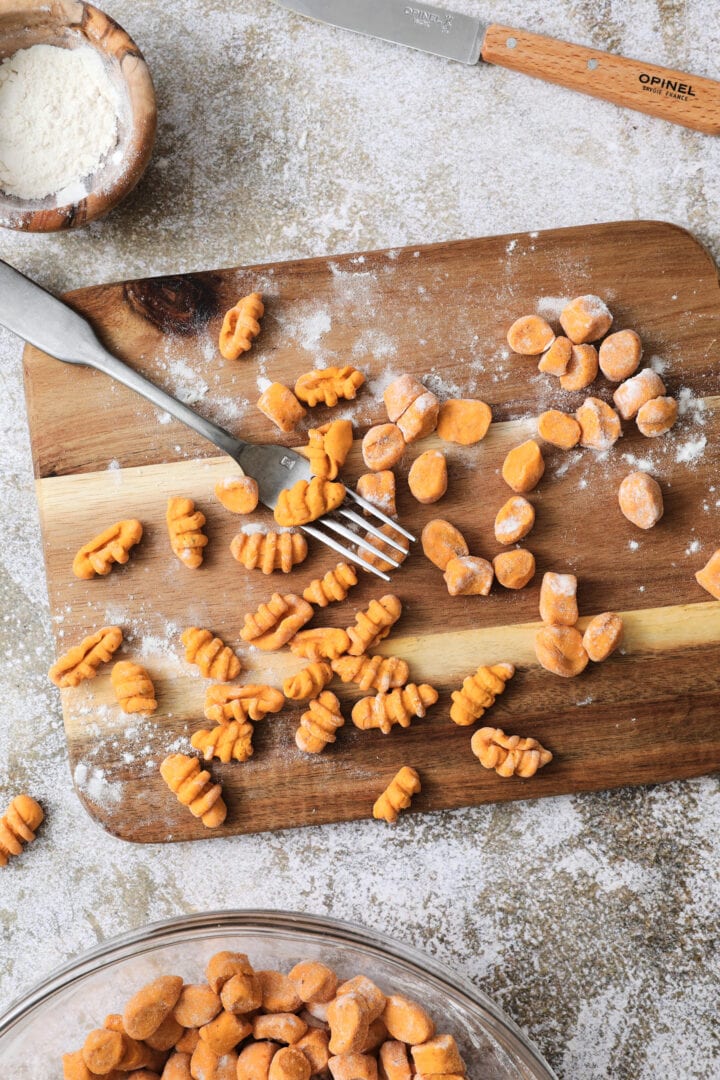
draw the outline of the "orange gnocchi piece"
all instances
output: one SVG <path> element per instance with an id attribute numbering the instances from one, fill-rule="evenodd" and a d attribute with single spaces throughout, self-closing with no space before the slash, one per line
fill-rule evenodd
<path id="1" fill-rule="evenodd" d="M 412 1080 L 412 1073 L 406 1045 L 400 1041 L 388 1040 L 380 1047 L 378 1059 L 379 1063 L 381 1080 Z"/>
<path id="2" fill-rule="evenodd" d="M 524 738 L 516 735 L 507 736 L 502 729 L 485 727 L 476 731 L 471 740 L 471 749 L 485 768 L 494 770 L 501 777 L 518 776 L 522 778 L 529 778 L 552 760 L 553 755 L 536 740 L 532 738 Z"/>
<path id="3" fill-rule="evenodd" d="M 352 447 L 353 441 L 353 432 L 352 423 L 348 420 L 335 420 L 319 427 L 308 429 L 308 446 L 300 448 L 300 452 L 309 459 L 312 475 L 331 480 L 336 479 Z"/>
<path id="4" fill-rule="evenodd" d="M 199 817 L 207 828 L 217 827 L 224 822 L 227 813 L 227 809 L 222 797 L 221 783 L 213 784 L 209 772 L 200 769 L 200 761 L 196 758 L 181 754 L 173 754 L 164 759 L 160 766 L 161 777 L 182 804 L 186 806 L 195 817 Z M 184 1026 L 197 1026 L 185 1024 L 176 1014 L 176 1020 Z"/>
<path id="5" fill-rule="evenodd" d="M 141 522 L 136 519 L 126 519 L 114 524 L 79 549 L 73 561 L 72 567 L 74 575 L 81 579 L 90 579 L 97 575 L 104 576 L 109 574 L 114 564 L 124 564 L 128 562 L 131 548 L 142 539 L 143 529 Z"/>
<path id="6" fill-rule="evenodd" d="M 283 596 L 275 592 L 268 602 L 260 605 L 256 612 L 246 615 L 244 626 L 240 633 L 241 639 L 265 651 L 276 651 L 293 638 L 304 624 L 312 618 L 313 608 L 307 601 L 294 594 L 287 594 Z"/>
<path id="7" fill-rule="evenodd" d="M 383 394 L 383 398 L 389 419 L 394 424 L 413 402 L 426 392 L 426 388 L 418 378 L 408 374 L 404 374 L 392 381 L 386 388 Z"/>
<path id="8" fill-rule="evenodd" d="M 48 672 L 49 677 L 54 684 L 60 688 L 75 687 L 81 682 L 95 677 L 101 664 L 108 662 L 119 647 L 123 639 L 123 632 L 118 626 L 105 627 L 84 639 L 79 645 L 74 646 L 65 654 L 58 659 Z"/>
<path id="9" fill-rule="evenodd" d="M 378 531 L 401 545 L 403 550 L 401 551 L 368 532 L 363 540 L 375 549 L 372 553 L 364 547 L 358 546 L 357 551 L 364 561 L 384 572 L 394 569 L 393 565 L 383 556 L 389 556 L 394 559 L 396 563 L 402 564 L 408 556 L 410 542 L 404 535 L 400 533 L 391 525 L 386 524 L 379 527 Z"/>
<path id="10" fill-rule="evenodd" d="M 301 1050 L 295 1047 L 288 1046 L 279 1050 L 272 1059 L 268 1075 L 268 1080 L 310 1080 L 311 1072 L 311 1066 L 309 1060 Z"/>
<path id="11" fill-rule="evenodd" d="M 402 603 L 394 594 L 387 594 L 378 599 L 372 599 L 366 609 L 356 613 L 355 625 L 346 630 L 351 643 L 347 651 L 351 656 L 362 656 L 389 635 L 390 631 L 402 614 Z"/>
<path id="12" fill-rule="evenodd" d="M 345 497 L 345 486 L 340 482 L 334 482 L 315 476 L 310 481 L 300 480 L 290 488 L 280 492 L 274 512 L 275 522 L 284 527 L 300 526 L 311 522 L 340 506 Z"/>
<path id="13" fill-rule="evenodd" d="M 256 971 L 262 990 L 262 1007 L 265 1012 L 274 1013 L 286 1013 L 297 1012 L 302 1006 L 302 1001 L 299 997 L 292 982 L 287 975 L 279 971 L 266 969 Z"/>
<path id="14" fill-rule="evenodd" d="M 359 371 L 348 364 L 341 367 L 333 366 L 322 369 L 316 369 L 299 377 L 295 385 L 295 394 L 299 400 L 312 407 L 323 404 L 329 407 L 335 407 L 340 399 L 352 400 L 356 397 L 358 389 L 365 383 L 365 376 Z"/>
<path id="15" fill-rule="evenodd" d="M 85 1040 L 82 1050 L 83 1061 L 92 1075 L 105 1075 L 116 1069 L 122 1061 L 125 1054 L 124 1036 L 119 1032 L 102 1029 L 95 1029 L 89 1033 Z"/>
<path id="16" fill-rule="evenodd" d="M 203 550 L 209 539 L 202 531 L 206 523 L 205 515 L 200 511 L 196 510 L 194 500 L 182 497 L 171 497 L 168 501 L 166 521 L 172 551 L 185 566 L 192 569 L 198 568 L 203 562 Z"/>
<path id="17" fill-rule="evenodd" d="M 495 537 L 498 543 L 505 545 L 514 544 L 526 536 L 533 528 L 535 521 L 535 511 L 533 505 L 521 495 L 515 495 L 510 498 L 497 513 L 494 525 Z"/>
<path id="18" fill-rule="evenodd" d="M 185 649 L 185 658 L 187 662 L 196 665 L 205 678 L 218 680 L 222 682 L 236 678 L 241 669 L 241 662 L 233 650 L 206 628 L 188 627 L 182 632 L 181 639 Z"/>
<path id="19" fill-rule="evenodd" d="M 366 433 L 361 444 L 363 460 L 368 468 L 376 472 L 389 470 L 401 459 L 404 453 L 406 444 L 403 434 L 399 427 L 393 423 L 372 426 Z"/>
<path id="20" fill-rule="evenodd" d="M 393 823 L 397 821 L 400 811 L 409 807 L 413 796 L 421 790 L 421 784 L 419 775 L 415 769 L 409 766 L 403 766 L 396 774 L 388 786 L 374 803 L 373 808 L 373 817 L 377 820 L 384 820 L 389 823 Z M 363 1049 L 367 1049 L 366 1045 Z"/>
<path id="21" fill-rule="evenodd" d="M 319 754 L 325 750 L 326 746 L 336 741 L 336 731 L 346 723 L 337 698 L 331 691 L 322 691 L 317 698 L 309 702 L 307 711 L 302 714 L 300 724 L 296 732 L 295 739 L 297 747 L 305 753 Z"/>
<path id="22" fill-rule="evenodd" d="M 717 549 L 710 558 L 704 567 L 695 573 L 695 578 L 700 586 L 716 599 L 720 600 L 720 549 Z"/>
<path id="23" fill-rule="evenodd" d="M 310 1063 L 311 1073 L 314 1076 L 326 1069 L 330 1058 L 329 1047 L 329 1034 L 324 1030 L 317 1028 L 311 1028 L 303 1037 L 294 1044 L 296 1049 L 301 1050 Z"/>
<path id="24" fill-rule="evenodd" d="M 253 1037 L 257 1040 L 267 1039 L 287 1044 L 293 1044 L 304 1035 L 308 1028 L 307 1023 L 298 1016 L 290 1012 L 280 1012 L 282 1013 L 263 1014 L 255 1016 L 252 1021 L 253 1025 Z"/>
<path id="25" fill-rule="evenodd" d="M 272 1042 L 256 1042 L 246 1046 L 239 1052 L 236 1069 L 237 1080 L 269 1080 L 269 1072 L 273 1058 L 280 1049 L 279 1044 Z"/>
<path id="26" fill-rule="evenodd" d="M 317 961 L 301 961 L 292 968 L 288 976 L 302 1002 L 330 1002 L 335 997 L 338 984 L 338 978 L 334 971 L 326 965 Z"/>
<path id="27" fill-rule="evenodd" d="M 678 403 L 672 396 L 664 396 L 652 399 L 641 406 L 637 413 L 636 422 L 639 430 L 645 437 L 656 437 L 664 434 L 672 428 L 678 418 Z"/>
<path id="28" fill-rule="evenodd" d="M 292 431 L 306 414 L 306 411 L 289 388 L 280 383 L 274 382 L 261 395 L 257 402 L 257 407 L 283 432 L 288 433 Z"/>
<path id="29" fill-rule="evenodd" d="M 327 1020 L 330 1027 L 330 1035 L 329 1050 L 334 1055 L 360 1052 L 368 1039 L 370 1021 L 369 1009 L 364 997 L 353 991 L 339 993 L 327 1007 Z"/>
<path id="30" fill-rule="evenodd" d="M 487 596 L 491 589 L 494 576 L 494 572 L 492 564 L 483 558 L 470 556 L 464 556 L 452 559 L 448 562 L 444 572 L 444 577 L 450 596 L 467 595 L 478 595 Z"/>
<path id="31" fill-rule="evenodd" d="M 539 435 L 547 442 L 562 449 L 572 449 L 580 442 L 582 431 L 577 419 L 568 414 L 556 409 L 552 409 L 540 414 L 537 423 Z"/>
<path id="32" fill-rule="evenodd" d="M 387 515 L 393 517 L 397 516 L 397 511 L 395 499 L 396 493 L 395 476 L 391 470 L 386 469 L 375 472 L 367 473 L 359 477 L 356 486 L 357 493 L 372 505 Z"/>
<path id="33" fill-rule="evenodd" d="M 475 399 L 448 399 L 440 407 L 436 432 L 441 440 L 465 446 L 474 445 L 485 437 L 492 421 L 491 409 L 485 402 Z"/>
<path id="34" fill-rule="evenodd" d="M 537 356 L 545 352 L 553 343 L 555 335 L 549 323 L 543 318 L 537 315 L 530 315 L 519 318 L 515 321 L 507 332 L 507 342 L 511 349 L 517 354 L 529 356 Z"/>
<path id="35" fill-rule="evenodd" d="M 333 1080 L 377 1080 L 378 1074 L 376 1060 L 367 1054 L 355 1053 L 348 1054 L 336 1055 L 329 1059 L 328 1066 Z"/>
<path id="36" fill-rule="evenodd" d="M 572 354 L 572 342 L 566 337 L 558 335 L 546 352 L 544 352 L 538 363 L 538 371 L 546 373 L 559 377 L 565 374 Z"/>
<path id="37" fill-rule="evenodd" d="M 531 581 L 535 574 L 535 558 L 529 550 L 517 548 L 498 554 L 493 560 L 493 567 L 496 579 L 503 587 L 514 590 L 522 589 Z"/>
<path id="38" fill-rule="evenodd" d="M 350 638 L 344 629 L 332 627 L 316 627 L 295 634 L 290 643 L 290 649 L 293 654 L 314 662 L 325 660 L 336 660 L 350 648 Z"/>
<path id="39" fill-rule="evenodd" d="M 605 612 L 594 617 L 587 626 L 583 636 L 583 644 L 591 662 L 602 662 L 615 651 L 621 642 L 623 634 L 623 620 L 619 614 L 612 612 Z"/>
<path id="40" fill-rule="evenodd" d="M 413 463 L 408 475 L 408 484 L 411 492 L 415 499 L 422 504 L 431 504 L 437 502 L 446 493 L 448 481 L 447 463 L 444 454 L 438 450 L 428 450 L 419 456 Z"/>
<path id="41" fill-rule="evenodd" d="M 506 483 L 517 493 L 524 493 L 530 491 L 537 486 L 545 471 L 545 465 L 542 453 L 537 442 L 531 439 L 512 449 L 507 455 L 502 467 L 502 476 Z"/>
<path id="42" fill-rule="evenodd" d="M 613 320 L 610 310 L 601 298 L 592 294 L 576 297 L 560 314 L 560 323 L 568 338 L 577 345 L 595 341 L 607 334 Z"/>
<path id="43" fill-rule="evenodd" d="M 307 542 L 301 533 L 291 532 L 247 532 L 243 531 L 234 537 L 230 546 L 232 557 L 247 569 L 260 569 L 266 576 L 278 570 L 288 574 L 294 566 L 304 561 L 308 552 Z"/>
<path id="44" fill-rule="evenodd" d="M 640 337 L 634 330 L 626 329 L 609 335 L 601 344 L 599 350 L 599 368 L 609 381 L 619 383 L 631 377 L 638 369 L 642 356 L 643 351 Z"/>
<path id="45" fill-rule="evenodd" d="M 416 1002 L 400 994 L 388 995 L 382 1017 L 390 1038 L 410 1045 L 424 1043 L 433 1037 L 435 1033 L 435 1024 L 424 1008 Z"/>
<path id="46" fill-rule="evenodd" d="M 226 477 L 215 484 L 214 491 L 216 496 L 225 509 L 237 514 L 250 514 L 256 509 L 259 501 L 259 490 L 257 482 L 249 476 Z"/>
<path id="47" fill-rule="evenodd" d="M 622 383 L 615 391 L 613 395 L 613 400 L 622 418 L 628 420 L 636 416 L 643 405 L 655 398 L 665 396 L 665 386 L 659 375 L 652 368 L 645 368 L 636 375 Z"/>
<path id="48" fill-rule="evenodd" d="M 401 431 L 404 441 L 408 444 L 425 437 L 432 433 L 436 429 L 439 413 L 439 401 L 434 393 L 426 391 L 416 399 L 397 420 L 397 426 Z"/>
<path id="49" fill-rule="evenodd" d="M 383 396 L 390 421 L 396 423 L 406 443 L 410 443 L 431 433 L 436 428 L 439 411 L 439 402 L 435 394 L 430 391 L 416 378 L 410 375 L 403 375 L 393 381 L 385 390 Z"/>
<path id="50" fill-rule="evenodd" d="M 575 627 L 563 625 L 547 625 L 537 632 L 535 640 L 535 651 L 538 661 L 543 668 L 562 677 L 575 677 L 582 673 L 590 660 L 584 647 L 582 636 Z"/>
<path id="51" fill-rule="evenodd" d="M 440 569 L 444 571 L 451 559 L 468 556 L 469 552 L 468 546 L 460 531 L 444 519 L 434 519 L 427 523 L 422 532 L 421 539 L 424 555 Z"/>
<path id="52" fill-rule="evenodd" d="M 110 673 L 110 681 L 123 713 L 154 713 L 158 706 L 158 702 L 155 698 L 155 690 L 147 670 L 142 664 L 136 664 L 129 660 L 121 660 L 114 664 Z"/>
<path id="53" fill-rule="evenodd" d="M 547 624 L 574 626 L 579 618 L 577 602 L 577 577 L 572 574 L 562 574 L 547 572 L 543 578 L 540 593 L 540 617 Z"/>
<path id="54" fill-rule="evenodd" d="M 664 504 L 662 491 L 657 481 L 648 474 L 641 471 L 635 471 L 624 478 L 619 488 L 618 497 L 620 508 L 625 517 L 632 523 L 645 530 L 652 528 L 662 517 L 664 512 Z"/>
<path id="55" fill-rule="evenodd" d="M 597 350 L 593 345 L 583 344 L 573 346 L 565 373 L 560 378 L 560 384 L 563 389 L 570 392 L 584 389 L 594 381 L 597 376 L 599 364 Z"/>
<path id="56" fill-rule="evenodd" d="M 283 693 L 289 700 L 304 700 L 316 697 L 333 678 L 333 671 L 329 663 L 322 661 L 313 661 L 301 670 L 297 675 L 286 678 L 283 683 Z"/>
<path id="57" fill-rule="evenodd" d="M 604 451 L 612 447 L 622 434 L 620 419 L 615 410 L 601 399 L 594 397 L 588 397 L 578 409 L 575 415 L 581 430 L 581 445 L 588 448 Z"/>
<path id="58" fill-rule="evenodd" d="M 224 317 L 219 337 L 219 351 L 225 359 L 234 360 L 250 349 L 254 340 L 259 336 L 261 329 L 259 320 L 263 317 L 265 311 L 261 293 L 255 291 L 239 300 L 236 305 L 227 311 Z"/>
<path id="59" fill-rule="evenodd" d="M 443 1034 L 411 1047 L 411 1052 L 416 1070 L 420 1077 L 427 1077 L 434 1078 L 452 1075 L 465 1076 L 466 1069 L 461 1057 L 455 1040 L 451 1035 Z"/>
<path id="60" fill-rule="evenodd" d="M 252 1033 L 252 1025 L 243 1017 L 223 1010 L 213 1019 L 199 1028 L 199 1036 L 214 1054 L 221 1057 L 233 1051 L 238 1044 Z"/>

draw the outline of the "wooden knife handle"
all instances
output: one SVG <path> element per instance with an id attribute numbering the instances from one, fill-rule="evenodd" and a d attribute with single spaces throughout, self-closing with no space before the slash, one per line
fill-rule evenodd
<path id="1" fill-rule="evenodd" d="M 684 73 L 540 35 L 493 24 L 486 31 L 481 54 L 484 61 L 511 69 L 709 134 L 720 135 L 720 82 Z"/>

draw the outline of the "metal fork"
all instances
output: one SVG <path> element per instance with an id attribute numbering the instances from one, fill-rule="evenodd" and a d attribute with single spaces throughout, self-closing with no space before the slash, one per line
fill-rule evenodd
<path id="1" fill-rule="evenodd" d="M 300 480 L 310 480 L 311 474 L 309 460 L 293 450 L 270 444 L 250 444 L 236 438 L 221 427 L 206 419 L 118 359 L 103 347 L 89 323 L 71 308 L 0 259 L 0 323 L 34 346 L 60 361 L 99 370 L 142 396 L 191 428 L 233 459 L 245 473 L 258 481 L 260 502 L 273 510 L 282 491 Z M 334 536 L 339 536 L 365 551 L 375 553 L 378 549 L 336 518 L 342 518 L 404 555 L 406 548 L 348 506 L 343 505 L 333 513 L 302 527 L 304 531 L 346 558 L 386 581 L 390 581 L 388 575 L 339 542 Z M 413 535 L 348 487 L 345 496 L 369 515 L 390 526 L 410 542 L 416 540 Z M 401 563 L 389 554 L 383 554 L 382 559 L 396 569 Z"/>

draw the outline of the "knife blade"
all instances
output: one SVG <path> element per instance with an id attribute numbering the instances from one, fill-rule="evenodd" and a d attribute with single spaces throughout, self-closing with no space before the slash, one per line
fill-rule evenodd
<path id="1" fill-rule="evenodd" d="M 312 19 L 344 29 L 441 56 L 470 65 L 478 64 L 485 25 L 478 19 L 427 4 L 398 2 L 393 0 L 280 0 L 281 6 Z"/>
<path id="2" fill-rule="evenodd" d="M 482 60 L 541 79 L 709 134 L 720 135 L 720 82 L 533 33 L 495 24 L 485 25 L 479 19 L 415 0 L 278 0 L 281 6 L 298 14 L 333 26 L 406 46 L 470 65 Z"/>

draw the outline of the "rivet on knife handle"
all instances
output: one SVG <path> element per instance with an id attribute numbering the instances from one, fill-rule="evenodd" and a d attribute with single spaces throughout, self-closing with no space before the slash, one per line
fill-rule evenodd
<path id="1" fill-rule="evenodd" d="M 709 134 L 720 135 L 720 82 L 558 40 L 545 36 L 493 24 L 486 31 L 481 54 L 484 61 L 514 70 Z"/>

